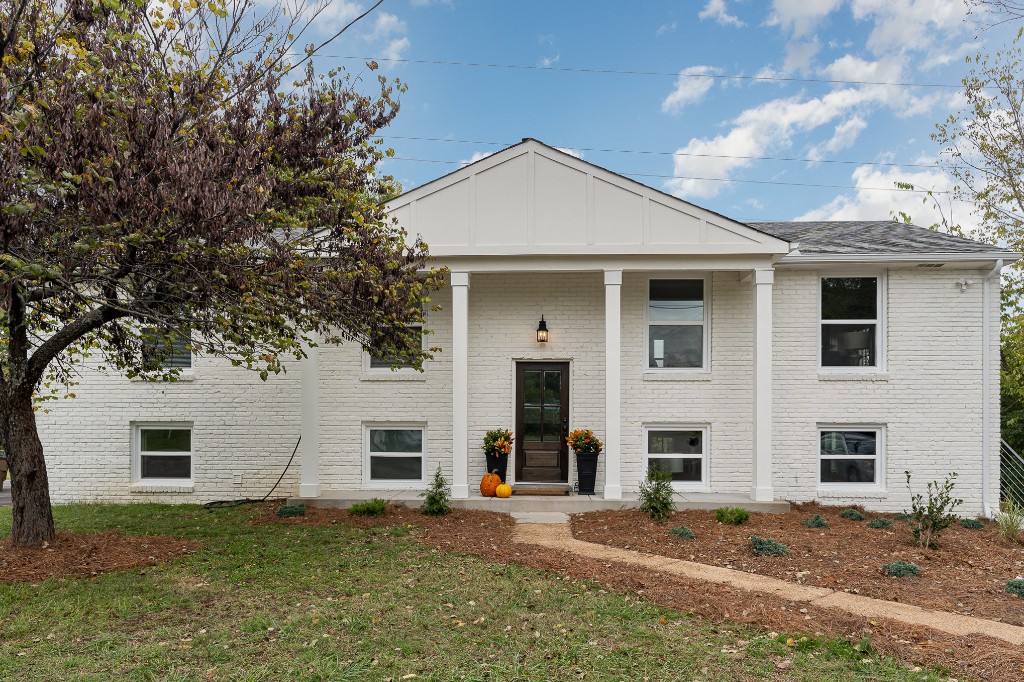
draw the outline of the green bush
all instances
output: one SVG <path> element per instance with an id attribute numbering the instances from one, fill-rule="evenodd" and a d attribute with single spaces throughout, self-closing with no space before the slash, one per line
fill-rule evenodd
<path id="1" fill-rule="evenodd" d="M 898 560 L 894 562 L 886 564 L 882 568 L 882 573 L 887 576 L 900 578 L 910 576 L 920 576 L 921 571 L 915 564 L 901 560 Z"/>
<path id="2" fill-rule="evenodd" d="M 1024 579 L 1019 577 L 1007 581 L 1005 588 L 1005 592 L 1022 597 L 1024 597 Z"/>
<path id="3" fill-rule="evenodd" d="M 282 504 L 277 510 L 277 516 L 284 518 L 303 516 L 305 515 L 305 507 L 304 502 L 296 505 L 292 505 Z"/>
<path id="4" fill-rule="evenodd" d="M 354 504 L 349 507 L 349 511 L 352 515 L 361 516 L 369 516 L 378 517 L 385 514 L 387 507 L 387 501 L 380 498 L 374 498 L 368 501 Z"/>
<path id="5" fill-rule="evenodd" d="M 718 522 L 726 524 L 739 525 L 746 523 L 749 519 L 750 513 L 746 510 L 739 507 L 724 507 L 716 509 L 716 518 Z"/>
<path id="6" fill-rule="evenodd" d="M 669 471 L 653 464 L 648 469 L 646 480 L 640 484 L 640 511 L 647 513 L 651 518 L 657 521 L 664 521 L 676 509 L 673 498 L 672 477 Z"/>
<path id="7" fill-rule="evenodd" d="M 441 471 L 439 464 L 431 483 L 425 492 L 420 494 L 424 499 L 422 510 L 424 514 L 436 516 L 445 515 L 451 511 L 450 500 L 450 494 L 451 490 Z"/>
<path id="8" fill-rule="evenodd" d="M 689 540 L 694 540 L 696 536 L 692 530 L 687 527 L 682 526 L 670 529 L 669 533 L 674 536 Z"/>
<path id="9" fill-rule="evenodd" d="M 867 524 L 868 527 L 874 529 L 888 529 L 892 528 L 894 524 L 892 520 L 887 518 L 879 518 L 871 521 Z"/>
<path id="10" fill-rule="evenodd" d="M 1024 506 L 1018 505 L 1012 500 L 1004 500 L 1000 506 L 1000 510 L 996 518 L 999 528 L 1000 537 L 1009 542 L 1018 542 L 1021 529 L 1024 524 Z"/>
<path id="11" fill-rule="evenodd" d="M 751 536 L 751 542 L 755 555 L 762 556 L 789 556 L 789 551 L 788 547 L 771 539 L 755 536 Z"/>
<path id="12" fill-rule="evenodd" d="M 820 514 L 816 514 L 802 520 L 802 525 L 808 528 L 825 528 L 830 527 L 828 523 Z"/>
<path id="13" fill-rule="evenodd" d="M 909 522 L 912 517 L 910 513 L 902 512 L 894 515 L 894 519 L 898 521 L 907 521 Z"/>
<path id="14" fill-rule="evenodd" d="M 970 530 L 979 530 L 984 528 L 984 522 L 978 519 L 970 519 L 964 518 L 960 520 L 960 525 L 964 528 Z"/>
<path id="15" fill-rule="evenodd" d="M 846 509 L 839 513 L 842 518 L 854 521 L 863 521 L 865 518 L 864 514 L 857 510 L 852 508 Z"/>
<path id="16" fill-rule="evenodd" d="M 914 494 L 911 485 L 911 475 L 909 471 L 905 471 L 907 486 L 911 494 L 911 507 L 909 523 L 913 534 L 919 545 L 924 548 L 935 548 L 939 535 L 959 519 L 953 512 L 957 506 L 963 503 L 962 499 L 953 498 L 952 493 L 958 473 L 949 473 L 941 487 L 936 480 L 927 484 L 927 503 L 921 493 Z"/>

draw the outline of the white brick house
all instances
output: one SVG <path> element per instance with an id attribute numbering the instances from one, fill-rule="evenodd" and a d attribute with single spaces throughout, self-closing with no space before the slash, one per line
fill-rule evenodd
<path id="1" fill-rule="evenodd" d="M 419 492 L 439 464 L 460 499 L 472 495 L 485 466 L 480 444 L 486 429 L 509 428 L 517 435 L 509 475 L 515 484 L 576 482 L 575 464 L 564 448 L 565 429 L 592 427 L 607 445 L 599 461 L 597 496 L 613 500 L 633 498 L 650 462 L 671 469 L 681 500 L 739 499 L 860 503 L 879 510 L 904 509 L 908 502 L 903 472 L 910 469 L 917 487 L 957 470 L 957 495 L 965 499 L 964 513 L 991 513 L 999 495 L 999 270 L 1020 254 L 897 223 L 737 223 L 529 139 L 400 196 L 389 205 L 400 226 L 425 238 L 437 263 L 450 268 L 450 285 L 433 298 L 442 310 L 428 312 L 425 345 L 442 349 L 423 371 L 391 370 L 352 345 L 314 349 L 300 368 L 265 382 L 220 360 L 185 355 L 184 381 L 153 384 L 85 370 L 75 400 L 64 401 L 39 417 L 55 500 L 201 501 L 263 495 L 280 475 L 301 433 L 300 455 L 283 481 L 284 491 L 308 499 L 369 490 L 382 495 Z M 542 315 L 550 332 L 546 343 L 536 339 Z"/>

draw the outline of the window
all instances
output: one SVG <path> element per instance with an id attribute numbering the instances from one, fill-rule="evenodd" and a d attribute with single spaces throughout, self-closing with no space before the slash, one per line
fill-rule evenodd
<path id="1" fill-rule="evenodd" d="M 403 485 L 414 484 L 419 485 L 424 479 L 425 439 L 425 429 L 421 426 L 391 425 L 387 426 L 369 426 L 365 427 L 366 458 L 365 479 L 369 482 L 383 482 Z"/>
<path id="2" fill-rule="evenodd" d="M 673 484 L 679 487 L 702 487 L 706 484 L 707 454 L 707 428 L 651 426 L 645 428 L 647 467 L 656 466 L 671 472 Z"/>
<path id="3" fill-rule="evenodd" d="M 821 282 L 821 367 L 879 368 L 881 289 L 879 277 L 822 277 Z"/>
<path id="4" fill-rule="evenodd" d="M 161 359 L 160 369 L 175 369 L 188 370 L 192 368 L 191 330 L 174 331 L 170 333 L 170 345 L 165 349 L 160 346 L 161 341 L 160 336 L 161 332 L 151 327 L 143 330 L 143 356 L 147 359 L 157 354 L 157 349 L 168 354 Z"/>
<path id="5" fill-rule="evenodd" d="M 393 366 L 395 371 L 406 369 L 412 369 L 412 364 L 403 359 L 399 359 L 394 356 L 376 356 L 371 353 L 367 353 L 369 358 L 368 363 L 369 369 L 376 370 L 392 370 Z M 409 328 L 415 330 L 420 333 L 420 338 L 422 339 L 423 328 L 422 325 L 410 325 Z M 398 362 L 394 362 L 397 358 Z"/>
<path id="6" fill-rule="evenodd" d="M 705 303 L 705 279 L 662 280 L 652 279 L 649 284 L 647 367 L 655 369 L 700 369 L 706 366 L 706 351 L 707 307 Z"/>
<path id="7" fill-rule="evenodd" d="M 875 427 L 828 427 L 819 429 L 820 447 L 819 483 L 826 486 L 866 485 L 873 486 L 881 486 L 881 475 L 880 459 L 882 448 L 882 429 Z"/>
<path id="8" fill-rule="evenodd" d="M 135 429 L 135 448 L 137 455 L 136 467 L 138 480 L 145 482 L 159 482 L 188 483 L 193 478 L 192 426 L 184 424 L 151 424 L 149 425 L 137 425 Z"/>

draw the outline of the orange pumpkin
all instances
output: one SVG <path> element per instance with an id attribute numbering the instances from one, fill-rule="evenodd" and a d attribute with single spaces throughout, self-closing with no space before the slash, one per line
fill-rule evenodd
<path id="1" fill-rule="evenodd" d="M 496 488 L 502 483 L 500 476 L 495 472 L 484 474 L 480 484 L 480 491 L 483 496 L 490 497 L 496 496 L 495 495 Z"/>
<path id="2" fill-rule="evenodd" d="M 497 486 L 495 493 L 498 498 L 509 498 L 512 494 L 512 489 L 510 485 L 506 483 L 501 483 L 503 484 Z"/>

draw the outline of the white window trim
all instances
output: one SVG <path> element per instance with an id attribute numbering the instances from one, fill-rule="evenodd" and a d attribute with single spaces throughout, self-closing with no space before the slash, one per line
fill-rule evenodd
<path id="1" fill-rule="evenodd" d="M 711 370 L 711 323 L 712 277 L 705 273 L 698 274 L 673 272 L 649 275 L 644 281 L 643 338 L 643 374 L 680 375 L 709 374 Z M 703 280 L 704 306 L 702 357 L 702 366 L 697 368 L 659 368 L 650 366 L 650 284 L 652 280 Z M 697 322 L 670 322 L 669 325 L 688 326 L 695 326 Z"/>
<path id="2" fill-rule="evenodd" d="M 426 481 L 428 442 L 427 424 L 423 422 L 363 422 L 363 485 L 368 489 L 390 489 L 403 488 L 417 489 L 422 488 Z M 420 480 L 393 480 L 371 479 L 370 462 L 370 430 L 420 430 L 422 434 L 422 445 L 420 455 L 421 463 Z M 382 453 L 376 452 L 372 455 L 376 457 L 382 456 L 409 457 L 414 453 Z"/>
<path id="3" fill-rule="evenodd" d="M 886 332 L 887 302 L 887 271 L 841 271 L 833 273 L 819 273 L 817 284 L 817 339 L 818 373 L 823 374 L 881 374 L 887 372 Z M 823 297 L 822 292 L 823 280 L 827 278 L 866 278 L 877 277 L 876 298 L 875 338 L 876 362 L 874 366 L 823 366 L 822 333 L 822 324 L 867 324 L 872 322 L 866 319 L 860 320 L 822 320 Z"/>
<path id="4" fill-rule="evenodd" d="M 816 454 L 815 461 L 815 477 L 819 493 L 829 494 L 861 492 L 885 492 L 886 488 L 885 480 L 887 439 L 885 424 L 847 424 L 827 423 L 818 425 L 816 431 L 817 437 L 815 441 Z M 876 441 L 875 464 L 876 481 L 872 483 L 861 483 L 857 482 L 843 483 L 822 483 L 821 478 L 820 462 L 824 459 L 869 459 L 865 456 L 857 457 L 821 457 L 821 437 L 823 433 L 829 431 L 851 432 L 860 431 L 873 431 L 877 433 Z"/>
<path id="5" fill-rule="evenodd" d="M 132 430 L 132 477 L 133 485 L 141 487 L 180 488 L 186 488 L 194 485 L 195 475 L 195 455 L 196 451 L 195 430 L 193 422 L 133 422 L 131 426 Z M 170 478 L 142 478 L 141 471 L 142 450 L 141 445 L 141 432 L 146 429 L 186 429 L 190 431 L 190 438 L 191 448 L 189 453 L 190 461 L 190 474 L 188 479 Z M 146 452 L 147 455 L 161 454 L 174 455 L 180 455 L 185 454 L 180 452 Z"/>
<path id="6" fill-rule="evenodd" d="M 700 431 L 703 445 L 701 456 L 700 454 L 702 478 L 701 482 L 672 482 L 672 489 L 682 491 L 705 491 L 710 489 L 710 474 L 709 465 L 711 445 L 710 438 L 710 428 L 709 424 L 679 423 L 645 423 L 642 427 L 642 449 L 644 460 L 644 465 L 642 474 L 645 478 L 650 465 L 651 460 L 667 458 L 688 458 L 696 459 L 699 457 L 678 454 L 652 455 L 648 450 L 649 439 L 648 435 L 650 431 Z"/>
<path id="7" fill-rule="evenodd" d="M 411 367 L 402 367 L 397 369 L 393 369 L 389 367 L 378 367 L 376 368 L 371 366 L 371 353 L 363 348 L 362 355 L 362 370 L 364 374 L 372 376 L 377 379 L 382 379 L 389 376 L 403 379 L 413 377 L 419 376 L 423 373 Z M 426 350 L 427 325 L 424 323 L 408 325 L 410 327 L 421 327 L 421 350 Z M 428 361 L 425 360 L 422 365 L 423 372 L 427 371 Z"/>

